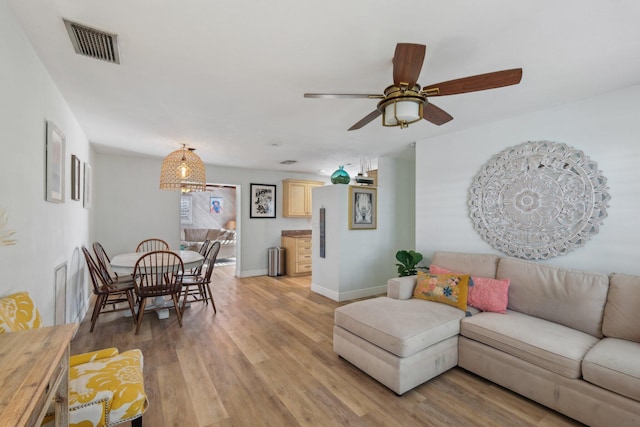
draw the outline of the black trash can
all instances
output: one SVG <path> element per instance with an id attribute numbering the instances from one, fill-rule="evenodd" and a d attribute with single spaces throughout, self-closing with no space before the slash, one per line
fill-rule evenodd
<path id="1" fill-rule="evenodd" d="M 268 275 L 273 277 L 280 276 L 285 274 L 285 248 L 281 247 L 272 247 L 268 249 Z"/>

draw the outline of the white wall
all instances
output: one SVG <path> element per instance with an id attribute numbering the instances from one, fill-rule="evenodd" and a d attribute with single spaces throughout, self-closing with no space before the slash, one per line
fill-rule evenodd
<path id="1" fill-rule="evenodd" d="M 159 190 L 159 181 L 162 159 L 158 158 L 97 153 L 94 171 L 95 191 L 94 203 L 96 207 L 95 222 L 95 239 L 101 242 L 110 254 L 134 251 L 139 241 L 152 236 L 163 238 L 173 247 L 179 247 L 180 239 L 180 193 Z M 236 199 L 239 204 L 237 256 L 237 276 L 267 275 L 267 248 L 280 245 L 281 230 L 311 229 L 311 219 L 282 218 L 282 180 L 287 178 L 306 179 L 329 182 L 328 178 L 323 176 L 281 172 L 255 170 L 207 165 L 207 181 L 211 183 L 237 185 Z M 249 218 L 249 183 L 276 184 L 276 219 Z"/>
<path id="2" fill-rule="evenodd" d="M 75 154 L 83 161 L 91 161 L 90 148 L 87 139 L 64 100 L 20 28 L 6 2 L 0 0 L 0 94 L 0 145 L 1 149 L 0 172 L 0 207 L 7 209 L 9 216 L 8 228 L 15 231 L 16 245 L 0 247 L 0 296 L 19 291 L 29 291 L 39 309 L 46 325 L 52 325 L 55 319 L 54 298 L 54 268 L 63 262 L 67 262 L 67 321 L 77 321 L 89 296 L 84 263 L 79 247 L 89 241 L 89 210 L 83 208 L 82 201 L 70 200 L 70 154 Z M 47 120 L 53 121 L 66 137 L 65 172 L 66 199 L 64 204 L 45 202 L 45 124 Z"/>
<path id="3" fill-rule="evenodd" d="M 386 292 L 386 284 L 388 279 L 396 276 L 395 253 L 401 249 L 412 249 L 414 245 L 414 211 L 413 193 L 415 186 L 413 159 L 402 159 L 387 157 L 378 160 L 377 217 L 377 228 L 373 230 L 348 230 L 349 185 L 332 185 L 313 189 L 313 213 L 312 258 L 313 266 L 311 290 L 337 301 L 343 301 Z M 322 206 L 326 211 L 325 231 L 326 237 L 326 253 L 324 258 L 319 257 L 319 210 Z"/>
<path id="4" fill-rule="evenodd" d="M 640 206 L 640 85 L 623 90 L 570 104 L 444 136 L 418 141 L 416 148 L 416 247 L 429 259 L 435 250 L 499 253 L 484 241 L 474 229 L 467 208 L 468 190 L 473 178 L 484 164 L 494 155 L 507 148 L 528 141 L 546 140 L 563 143 L 582 151 L 595 162 L 608 180 L 609 192 L 612 196 L 604 223 L 600 228 L 600 232 L 583 246 L 566 255 L 539 262 L 591 271 L 639 274 L 640 244 L 640 223 L 638 219 Z"/>

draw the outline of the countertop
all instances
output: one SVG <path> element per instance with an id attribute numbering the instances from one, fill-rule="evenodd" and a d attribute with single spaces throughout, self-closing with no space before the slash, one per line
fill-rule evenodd
<path id="1" fill-rule="evenodd" d="M 281 235 L 281 236 L 296 237 L 310 237 L 312 233 L 311 230 L 282 230 Z"/>

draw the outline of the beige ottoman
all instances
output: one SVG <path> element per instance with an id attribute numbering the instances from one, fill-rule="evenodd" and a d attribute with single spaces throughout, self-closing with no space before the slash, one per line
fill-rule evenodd
<path id="1" fill-rule="evenodd" d="M 418 299 L 402 300 L 386 297 L 380 297 L 349 304 L 336 309 L 333 339 L 334 351 L 343 358 L 400 395 L 457 365 L 458 357 L 458 335 L 460 331 L 460 320 L 465 317 L 465 312 L 447 305 Z"/>

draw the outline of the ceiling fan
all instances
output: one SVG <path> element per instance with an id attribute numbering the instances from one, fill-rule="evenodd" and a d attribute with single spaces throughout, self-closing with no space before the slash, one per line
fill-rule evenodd
<path id="1" fill-rule="evenodd" d="M 429 97 L 451 95 L 497 88 L 517 84 L 521 81 L 522 69 L 518 68 L 494 72 L 456 79 L 427 86 L 423 88 L 416 82 L 420 74 L 424 60 L 426 49 L 426 45 L 406 43 L 397 43 L 393 62 L 393 84 L 384 89 L 384 94 L 339 94 L 305 93 L 304 98 L 359 98 L 380 99 L 377 108 L 352 126 L 349 130 L 356 130 L 366 125 L 381 115 L 383 126 L 398 126 L 405 129 L 410 124 L 423 119 L 437 125 L 441 125 L 453 119 L 451 115 L 428 101 Z"/>

